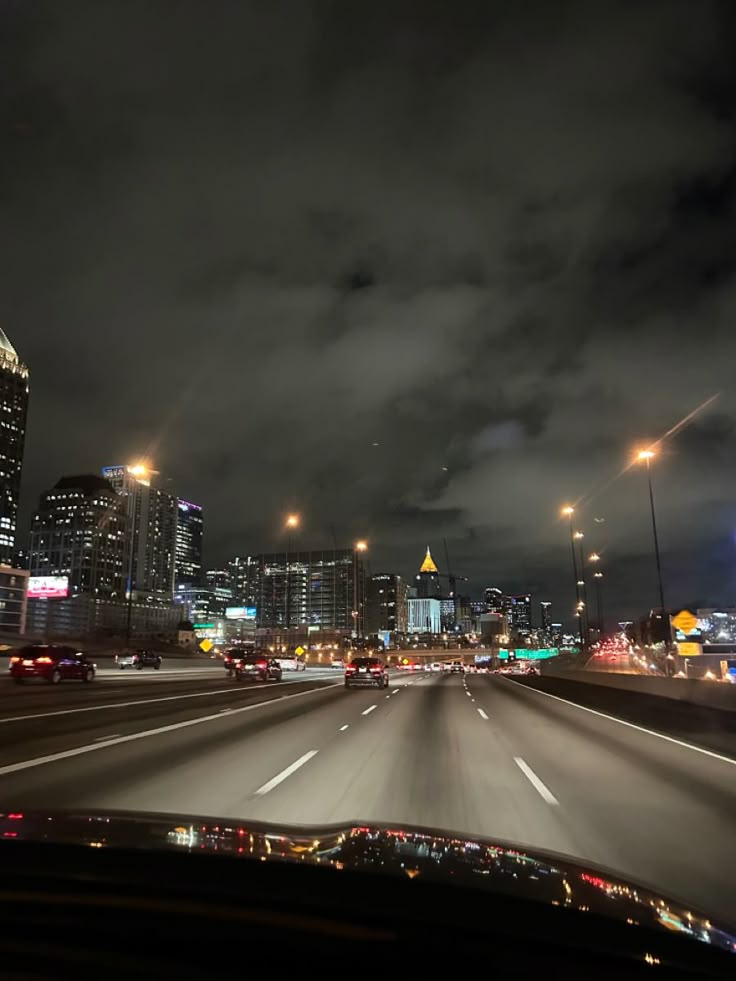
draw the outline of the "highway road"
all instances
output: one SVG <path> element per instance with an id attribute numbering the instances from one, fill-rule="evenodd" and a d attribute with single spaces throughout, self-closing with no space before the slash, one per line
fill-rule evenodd
<path id="1" fill-rule="evenodd" d="M 553 694 L 551 679 L 519 680 L 483 675 L 394 674 L 389 690 L 344 690 L 341 676 L 327 670 L 289 676 L 282 684 L 256 685 L 233 683 L 207 667 L 204 674 L 149 672 L 101 677 L 94 685 L 22 686 L 0 682 L 0 808 L 21 811 L 28 808 L 135 809 L 297 823 L 320 823 L 356 820 L 422 824 L 552 850 L 608 867 L 736 922 L 736 885 L 732 874 L 736 800 L 736 740 L 734 732 L 721 732 L 716 743 L 694 728 L 667 736 L 667 718 L 657 718 L 658 733 L 631 721 L 621 721 Z"/>

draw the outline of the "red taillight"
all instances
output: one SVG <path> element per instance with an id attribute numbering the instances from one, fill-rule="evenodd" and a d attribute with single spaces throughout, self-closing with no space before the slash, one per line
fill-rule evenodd
<path id="1" fill-rule="evenodd" d="M 49 664 L 53 663 L 52 658 L 47 656 L 42 656 L 35 659 L 36 663 L 41 664 Z"/>
<path id="2" fill-rule="evenodd" d="M 21 658 L 18 656 L 11 656 L 9 660 L 9 664 L 17 663 L 21 661 Z"/>
<path id="3" fill-rule="evenodd" d="M 267 666 L 267 662 L 265 661 L 260 661 L 256 663 L 259 668 L 266 668 Z"/>
<path id="4" fill-rule="evenodd" d="M 346 673 L 353 673 L 357 670 L 355 665 L 347 665 L 345 668 Z"/>
<path id="5" fill-rule="evenodd" d="M 370 669 L 371 673 L 382 673 L 382 668 L 380 667 L 371 667 Z"/>
<path id="6" fill-rule="evenodd" d="M 22 820 L 23 818 L 23 814 L 21 813 L 9 813 L 7 816 L 9 820 Z"/>

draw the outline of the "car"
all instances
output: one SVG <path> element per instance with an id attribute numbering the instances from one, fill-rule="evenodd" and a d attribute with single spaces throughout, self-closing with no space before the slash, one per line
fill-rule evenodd
<path id="1" fill-rule="evenodd" d="M 465 667 L 463 663 L 459 661 L 455 661 L 450 664 L 449 669 L 450 673 L 465 673 Z"/>
<path id="2" fill-rule="evenodd" d="M 283 670 L 286 670 L 298 672 L 306 670 L 306 664 L 303 658 L 296 656 L 289 656 L 285 657 L 279 657 L 278 660 Z"/>
<path id="3" fill-rule="evenodd" d="M 235 661 L 242 657 L 244 653 L 242 649 L 235 648 L 227 650 L 223 655 L 223 663 L 226 674 L 231 678 L 234 674 L 234 665 Z"/>
<path id="4" fill-rule="evenodd" d="M 343 658 L 338 657 L 332 659 L 331 664 L 331 668 L 338 669 L 342 670 L 345 666 L 345 662 Z"/>
<path id="5" fill-rule="evenodd" d="M 282 678 L 282 668 L 278 660 L 269 652 L 256 652 L 245 654 L 240 654 L 233 662 L 233 669 L 235 677 L 238 681 L 249 679 L 266 682 L 270 680 L 280 682 Z"/>
<path id="6" fill-rule="evenodd" d="M 73 647 L 58 645 L 33 645 L 24 647 L 12 655 L 9 660 L 9 669 L 11 677 L 18 685 L 31 678 L 40 678 L 52 684 L 57 684 L 64 680 L 73 679 L 88 683 L 94 681 L 96 673 L 96 665 L 82 652 Z"/>
<path id="7" fill-rule="evenodd" d="M 115 660 L 120 671 L 128 667 L 141 670 L 145 667 L 152 667 L 156 670 L 160 669 L 162 662 L 162 656 L 155 652 L 145 649 L 141 649 L 134 651 L 116 655 Z"/>
<path id="8" fill-rule="evenodd" d="M 370 687 L 387 688 L 389 684 L 389 675 L 387 667 L 381 659 L 376 657 L 356 657 L 345 666 L 345 688 L 369 686 Z"/>

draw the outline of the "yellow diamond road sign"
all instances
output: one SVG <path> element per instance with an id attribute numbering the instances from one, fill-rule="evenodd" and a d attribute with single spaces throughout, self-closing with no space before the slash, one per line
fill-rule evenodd
<path id="1" fill-rule="evenodd" d="M 689 611 L 683 610 L 672 618 L 672 624 L 685 635 L 691 634 L 697 628 L 697 619 L 695 615 Z"/>
<path id="2" fill-rule="evenodd" d="M 209 639 L 206 638 L 200 642 L 199 646 L 202 651 L 206 653 L 210 651 L 213 646 L 213 642 Z"/>
<path id="3" fill-rule="evenodd" d="M 304 654 L 305 650 L 302 646 L 298 646 L 295 650 L 295 655 L 300 656 Z"/>

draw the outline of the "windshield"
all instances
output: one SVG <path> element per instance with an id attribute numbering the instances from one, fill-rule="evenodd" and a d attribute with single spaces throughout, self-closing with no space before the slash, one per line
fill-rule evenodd
<path id="1" fill-rule="evenodd" d="M 118 809 L 301 824 L 411 825 L 571 856 L 736 920 L 733 848 L 736 739 L 736 409 L 734 80 L 731 6 L 715 3 L 564 3 L 433 3 L 256 2 L 164 5 L 42 0 L 2 4 L 0 126 L 0 808 Z"/>

